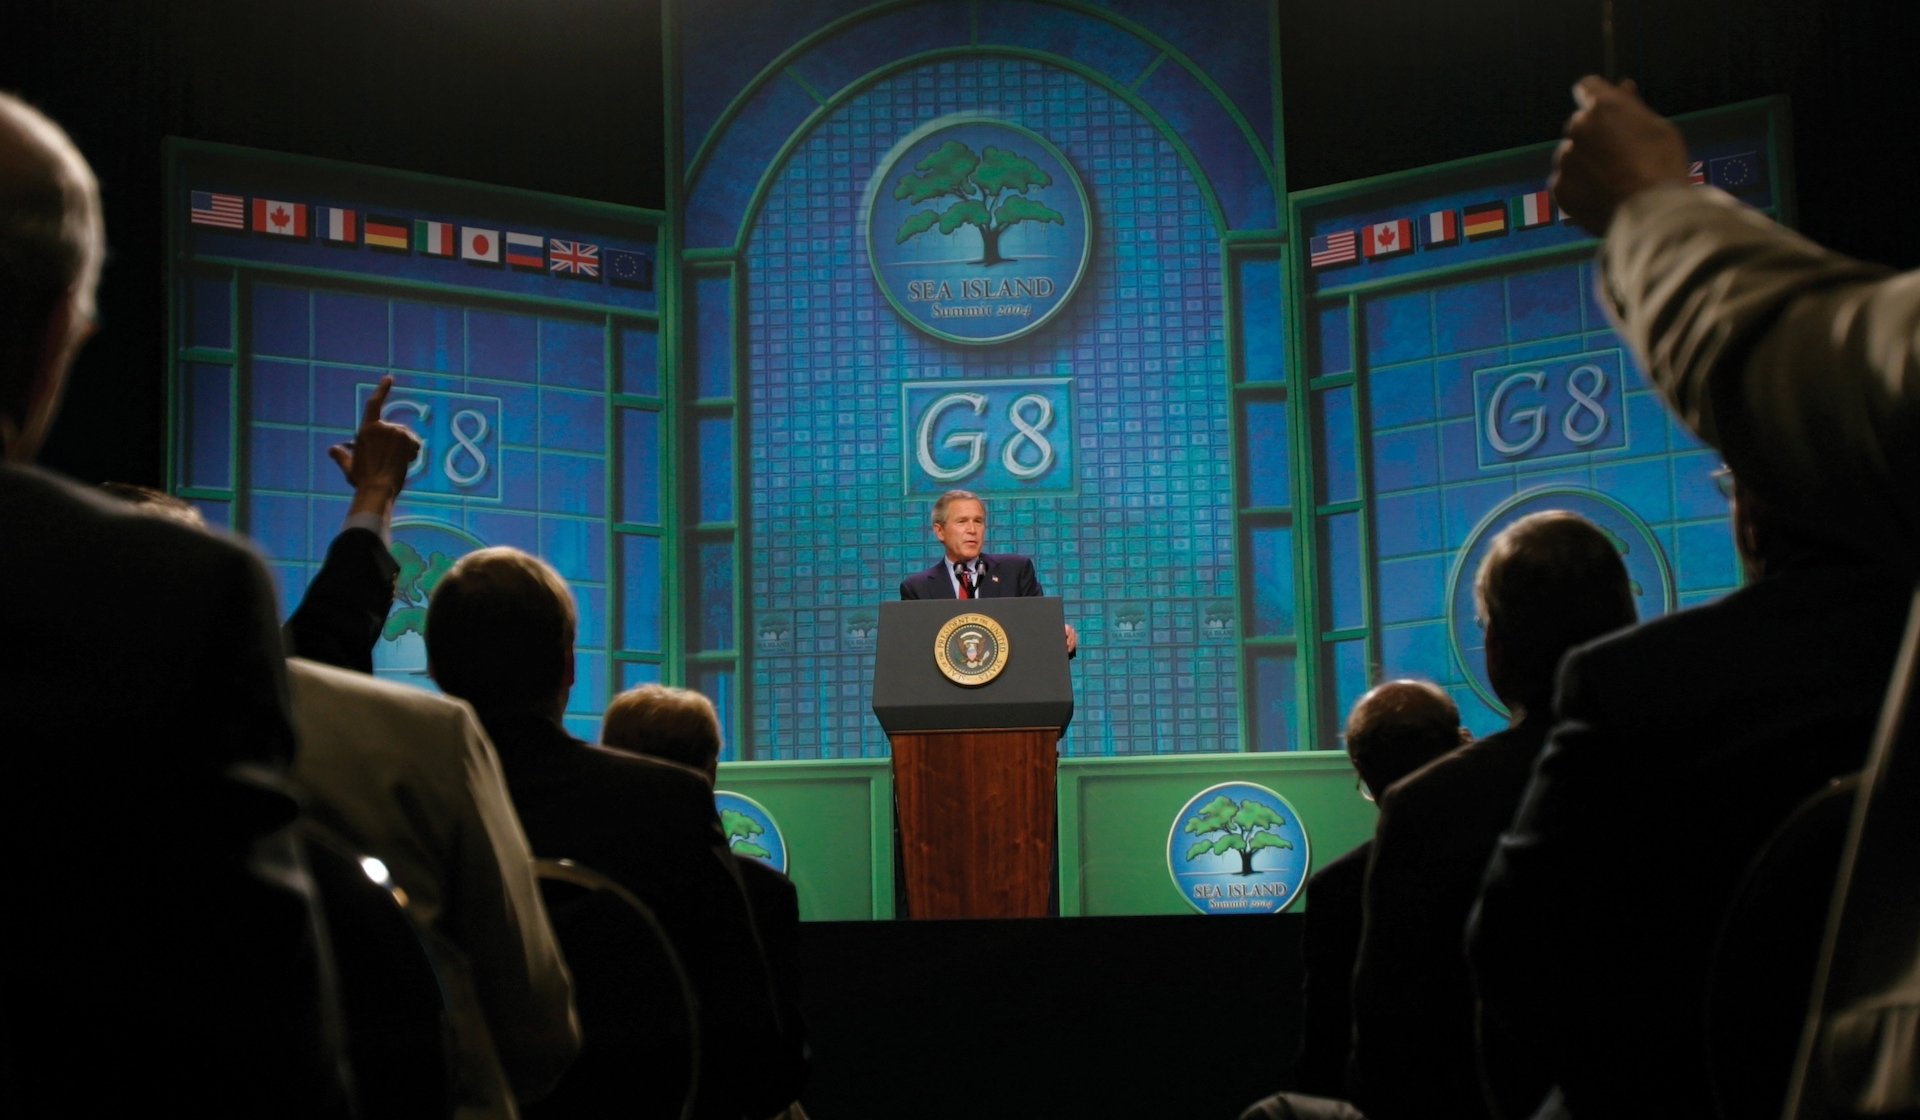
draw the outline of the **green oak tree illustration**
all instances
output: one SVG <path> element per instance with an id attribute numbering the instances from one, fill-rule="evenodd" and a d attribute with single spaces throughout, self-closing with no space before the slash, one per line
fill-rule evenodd
<path id="1" fill-rule="evenodd" d="M 983 256 L 975 263 L 987 267 L 1009 261 L 998 249 L 1003 232 L 1024 221 L 1065 224 L 1062 214 L 1029 197 L 1031 191 L 1052 185 L 1052 178 L 1031 159 L 1007 148 L 987 147 L 978 155 L 960 141 L 950 140 L 914 166 L 919 174 L 905 174 L 894 190 L 893 197 L 915 205 L 949 197 L 955 200 L 943 210 L 925 209 L 908 216 L 896 235 L 896 245 L 936 228 L 941 235 L 951 236 L 964 226 L 975 226 L 983 240 Z"/>
<path id="2" fill-rule="evenodd" d="M 453 565 L 455 559 L 435 550 L 423 558 L 417 550 L 404 541 L 395 541 L 390 550 L 399 567 L 395 588 L 395 598 L 398 605 L 389 615 L 381 634 L 388 641 L 397 640 L 409 631 L 424 637 L 428 604 L 432 591 Z"/>
<path id="3" fill-rule="evenodd" d="M 738 855 L 764 859 L 771 858 L 771 853 L 765 848 L 751 841 L 751 837 L 763 834 L 765 829 L 750 817 L 736 810 L 729 809 L 721 811 L 721 822 L 732 851 Z"/>
<path id="4" fill-rule="evenodd" d="M 1203 854 L 1221 855 L 1230 850 L 1238 852 L 1243 866 L 1238 875 L 1254 875 L 1253 856 L 1263 849 L 1292 849 L 1291 843 L 1269 831 L 1286 825 L 1285 818 L 1268 806 L 1251 799 L 1236 802 L 1221 794 L 1199 810 L 1185 824 L 1183 832 L 1203 837 L 1185 854 L 1189 861 Z M 1204 838 L 1218 833 L 1220 838 L 1211 841 Z"/>

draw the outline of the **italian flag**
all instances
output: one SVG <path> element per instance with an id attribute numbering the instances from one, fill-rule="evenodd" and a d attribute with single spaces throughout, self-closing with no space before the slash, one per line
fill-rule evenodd
<path id="1" fill-rule="evenodd" d="M 424 220 L 416 220 L 414 228 L 415 240 L 422 252 L 435 256 L 453 256 L 456 250 L 454 226 L 450 223 Z"/>

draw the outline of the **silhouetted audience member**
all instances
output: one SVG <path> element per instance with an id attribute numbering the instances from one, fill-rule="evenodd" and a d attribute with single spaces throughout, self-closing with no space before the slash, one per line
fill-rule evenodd
<path id="1" fill-rule="evenodd" d="M 705 774 L 710 786 L 716 783 L 722 731 L 710 699 L 693 690 L 650 684 L 625 691 L 614 698 L 603 715 L 601 739 L 609 747 L 676 762 Z M 807 1037 L 800 1006 L 799 911 L 797 890 L 788 876 L 753 858 L 740 856 L 736 859 L 772 974 L 786 1039 L 775 1057 L 788 1063 L 792 1097 L 797 1098 L 805 1083 L 808 1068 Z"/>
<path id="2" fill-rule="evenodd" d="M 297 812 L 284 778 L 293 750 L 274 593 L 261 560 L 238 543 L 169 522 L 30 466 L 53 421 L 72 358 L 93 329 L 94 295 L 105 247 L 97 185 L 85 160 L 57 125 L 15 98 L 0 93 L 0 522 L 9 528 L 0 555 L 0 615 L 8 624 L 0 658 L 0 731 L 9 773 L 0 793 L 0 837 L 14 856 L 9 881 L 14 900 L 0 920 L 0 996 L 6 1076 L 0 1092 L 10 1116 L 145 1115 L 171 1101 L 199 1116 L 338 1116 L 348 1110 L 334 997 L 308 879 L 287 828 Z"/>
<path id="3" fill-rule="evenodd" d="M 574 678 L 575 605 L 563 579 L 542 561 L 512 548 L 488 548 L 461 557 L 436 588 L 429 606 L 427 641 L 430 673 L 446 692 L 471 702 L 499 752 L 510 792 L 536 856 L 576 861 L 613 877 L 654 910 L 686 964 L 700 1000 L 703 1046 L 698 1115 L 708 1117 L 771 1116 L 791 1102 L 778 1067 L 758 1057 L 758 1047 L 781 1036 L 780 1020 L 755 925 L 704 776 L 685 767 L 586 744 L 566 733 L 561 720 Z M 618 1102 L 581 1102 L 585 1114 L 603 1115 Z M 593 1042 L 590 1024 L 581 1067 L 591 1066 Z M 571 1078 L 558 1089 L 556 1099 L 570 1095 Z"/>
<path id="4" fill-rule="evenodd" d="M 393 508 L 405 484 L 409 467 L 421 449 L 421 440 L 404 426 L 381 419 L 394 378 L 384 377 L 363 407 L 362 421 L 352 441 L 331 447 L 328 452 L 354 491 L 344 523 L 285 627 L 288 648 L 294 656 L 371 674 L 372 653 L 387 620 L 399 567 L 389 551 Z"/>
<path id="5" fill-rule="evenodd" d="M 1523 517 L 1497 534 L 1474 579 L 1476 614 L 1484 629 L 1486 676 L 1510 716 L 1508 728 L 1460 748 L 1396 785 L 1383 796 L 1365 888 L 1365 927 L 1354 978 L 1354 1099 L 1374 1119 L 1488 1116 L 1490 1093 L 1507 1116 L 1526 1116 L 1547 1090 L 1537 1069 L 1501 1050 L 1497 1036 L 1486 1039 L 1489 1082 L 1484 1091 L 1476 1049 L 1475 1002 L 1463 946 L 1465 923 L 1496 841 L 1511 821 L 1551 723 L 1551 702 L 1556 670 L 1567 650 L 1635 622 L 1630 580 L 1615 542 L 1593 524 L 1571 513 L 1550 510 Z"/>
<path id="6" fill-rule="evenodd" d="M 1363 886 L 1373 841 L 1368 840 L 1315 873 L 1306 884 L 1303 1048 L 1295 1082 L 1301 1092 L 1333 1097 L 1348 1097 L 1348 1066 L 1352 1035 L 1351 987 L 1361 939 Z M 1427 681 L 1397 680 L 1379 685 L 1360 698 L 1348 717 L 1344 741 L 1365 798 L 1375 800 L 1412 773 L 1462 744 L 1468 733 L 1461 727 L 1459 710 L 1447 693 Z"/>
<path id="7" fill-rule="evenodd" d="M 1866 564 L 1789 522 L 1741 482 L 1734 491 L 1733 533 L 1752 582 L 1719 601 L 1665 617 L 1570 653 L 1561 672 L 1553 730 L 1513 823 L 1498 843 L 1469 934 L 1469 950 L 1488 1020 L 1534 1046 L 1560 1090 L 1559 1111 L 1577 1117 L 1697 1117 L 1713 1115 L 1705 1032 L 1706 981 L 1719 922 L 1743 873 L 1769 835 L 1802 800 L 1863 762 L 1901 634 L 1912 585 L 1901 571 Z M 1806 991 L 1777 992 L 1779 999 L 1805 1002 Z"/>
<path id="8" fill-rule="evenodd" d="M 549 926 L 526 840 L 508 797 L 497 756 L 468 706 L 460 701 L 294 657 L 287 662 L 292 719 L 297 745 L 294 772 L 312 817 L 360 854 L 380 858 L 425 937 L 452 1022 L 451 1097 L 457 1120 L 513 1117 L 515 1099 L 534 1100 L 556 1083 L 579 1047 L 567 971 Z M 106 483 L 101 488 L 160 516 L 206 531 L 205 521 L 194 506 L 170 494 L 137 485 Z M 335 941 L 350 934 L 332 924 Z"/>
<path id="9" fill-rule="evenodd" d="M 515 1100 L 534 1101 L 558 1083 L 581 1044 L 567 969 L 555 940 L 534 874 L 531 851 L 514 809 L 496 753 L 467 704 L 363 674 L 294 658 L 287 663 L 297 744 L 295 775 L 309 796 L 309 812 L 367 854 L 382 859 L 428 937 L 451 1015 L 454 1051 L 452 1091 L 458 1120 L 513 1117 Z"/>
<path id="10" fill-rule="evenodd" d="M 1684 186 L 1687 153 L 1679 131 L 1647 108 L 1630 81 L 1618 87 L 1591 75 L 1574 87 L 1577 106 L 1556 156 L 1552 187 L 1561 207 L 1605 240 L 1599 259 L 1609 310 L 1646 370 L 1684 422 L 1786 516 L 1834 535 L 1865 554 L 1912 571 L 1920 562 L 1920 383 L 1913 373 L 1920 350 L 1920 272 L 1899 273 L 1828 252 L 1720 192 Z M 1882 1071 L 1920 1068 L 1920 936 L 1910 912 L 1876 904 L 1911 897 L 1904 852 L 1862 852 L 1847 864 L 1848 915 L 1874 914 L 1869 940 L 1843 926 L 1828 953 L 1855 953 L 1827 998 L 1849 1007 L 1842 1023 L 1821 1023 L 1817 1043 L 1827 1092 L 1893 1107 Z M 1879 793 L 1875 814 L 1920 809 Z M 1903 1088 L 1908 1102 L 1920 1107 L 1920 1091 L 1909 1077 Z M 1857 958 L 1867 944 L 1901 948 Z"/>
<path id="11" fill-rule="evenodd" d="M 1791 518 L 1845 542 L 1861 553 L 1914 569 L 1920 562 L 1920 376 L 1920 272 L 1898 273 L 1825 250 L 1717 189 L 1688 185 L 1688 152 L 1680 132 L 1642 103 L 1631 81 L 1619 86 L 1589 75 L 1574 87 L 1577 106 L 1556 156 L 1552 186 L 1559 205 L 1582 226 L 1605 237 L 1599 260 L 1605 300 L 1621 334 L 1674 410 L 1741 478 Z"/>

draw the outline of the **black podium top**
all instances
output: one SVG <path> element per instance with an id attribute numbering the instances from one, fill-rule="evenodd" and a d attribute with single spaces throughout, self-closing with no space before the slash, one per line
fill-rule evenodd
<path id="1" fill-rule="evenodd" d="M 962 600 L 888 601 L 881 603 L 872 706 L 887 733 L 1045 727 L 1065 728 L 1073 716 L 1073 700 L 1064 635 L 1064 612 L 1061 599 L 1043 596 Z M 953 621 L 967 615 L 982 616 L 993 624 L 977 627 L 990 633 L 995 625 L 1004 635 L 1004 648 L 994 649 L 997 640 L 987 641 L 987 654 L 996 673 L 982 683 L 973 683 L 988 672 L 968 673 L 961 644 L 971 626 L 948 631 L 948 643 L 939 638 Z M 952 645 L 947 659 L 959 681 L 943 670 L 939 646 Z"/>

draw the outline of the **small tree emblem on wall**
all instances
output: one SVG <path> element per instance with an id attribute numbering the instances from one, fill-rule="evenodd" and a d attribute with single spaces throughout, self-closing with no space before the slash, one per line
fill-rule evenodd
<path id="1" fill-rule="evenodd" d="M 977 156 L 968 145 L 951 139 L 914 165 L 918 174 L 903 175 L 892 196 L 913 205 L 949 198 L 954 199 L 944 210 L 922 209 L 904 220 L 894 242 L 900 244 L 935 229 L 942 235 L 951 237 L 966 225 L 979 230 L 983 255 L 974 263 L 986 268 L 1010 261 L 999 250 L 1002 234 L 1021 222 L 1065 224 L 1062 213 L 1031 198 L 1031 192 L 1051 186 L 1054 179 L 1032 159 L 1010 149 L 987 145 Z"/>
<path id="2" fill-rule="evenodd" d="M 1250 799 L 1236 802 L 1223 794 L 1207 804 L 1185 823 L 1183 832 L 1201 837 L 1187 852 L 1188 861 L 1204 854 L 1222 855 L 1231 850 L 1237 853 L 1242 863 L 1241 875 L 1254 875 L 1253 858 L 1262 849 L 1292 849 L 1292 843 L 1275 833 L 1288 822 L 1271 807 Z M 1218 835 L 1214 841 L 1205 838 Z"/>

